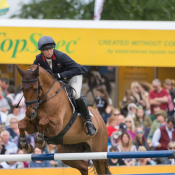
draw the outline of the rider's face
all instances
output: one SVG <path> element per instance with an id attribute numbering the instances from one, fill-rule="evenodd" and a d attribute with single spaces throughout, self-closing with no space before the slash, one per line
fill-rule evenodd
<path id="1" fill-rule="evenodd" d="M 54 49 L 52 48 L 44 50 L 42 52 L 45 57 L 50 58 L 54 55 L 53 54 Z"/>

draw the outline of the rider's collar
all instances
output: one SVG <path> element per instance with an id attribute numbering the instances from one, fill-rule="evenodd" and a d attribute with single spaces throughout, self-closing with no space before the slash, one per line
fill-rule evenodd
<path id="1" fill-rule="evenodd" d="M 56 59 L 55 52 L 52 57 L 53 61 L 54 60 Z M 46 59 L 44 55 L 42 53 L 42 60 L 45 61 Z"/>

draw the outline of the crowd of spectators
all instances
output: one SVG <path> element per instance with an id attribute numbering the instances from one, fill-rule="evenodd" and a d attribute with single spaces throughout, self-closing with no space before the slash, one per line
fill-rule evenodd
<path id="1" fill-rule="evenodd" d="M 98 110 L 106 124 L 108 132 L 108 151 L 115 152 L 139 151 L 162 150 L 175 150 L 175 133 L 174 106 L 175 90 L 170 79 L 166 79 L 163 84 L 165 88 L 161 87 L 161 83 L 158 79 L 154 79 L 152 84 L 135 82 L 131 83 L 131 88 L 126 90 L 125 95 L 119 105 L 119 109 L 113 107 L 111 98 L 109 96 L 104 87 L 98 87 L 96 97 L 94 108 Z M 22 92 L 13 86 L 9 86 L 8 78 L 1 78 L 0 81 L 0 154 L 25 154 L 21 149 L 18 125 L 18 121 L 25 117 L 25 100 Z M 110 159 L 108 163 L 112 166 L 129 166 L 165 164 L 175 164 L 173 159 L 164 158 L 152 159 L 141 158 L 139 159 Z M 9 169 L 35 167 L 67 167 L 62 161 L 33 161 L 15 162 L 10 161 L 8 162 L 0 162 L 0 168 Z M 30 135 L 25 131 L 27 142 L 31 144 L 34 148 L 34 154 L 40 154 L 55 153 L 58 146 L 50 144 L 45 147 L 45 150 L 41 150 L 35 147 L 36 134 Z M 19 103 L 19 109 L 14 107 Z"/>
<path id="2" fill-rule="evenodd" d="M 100 105 L 100 109 L 99 112 L 103 111 L 103 118 L 106 124 L 108 132 L 108 151 L 120 151 L 118 152 L 127 151 L 135 151 L 166 150 L 175 149 L 175 121 L 174 114 L 175 100 L 174 102 L 175 94 L 175 89 L 173 86 L 173 82 L 169 79 L 164 80 L 162 88 L 160 80 L 154 79 L 151 84 L 144 82 L 132 82 L 130 89 L 125 90 L 125 95 L 120 103 L 119 109 L 114 109 L 112 105 L 106 102 L 110 100 L 106 92 L 97 96 L 98 101 L 95 102 L 101 104 L 95 104 L 98 110 Z M 173 159 L 163 158 L 158 158 L 156 159 L 114 159 L 110 160 L 110 165 L 114 166 L 127 165 L 125 166 L 138 165 L 144 165 L 167 164 L 175 164 Z"/>

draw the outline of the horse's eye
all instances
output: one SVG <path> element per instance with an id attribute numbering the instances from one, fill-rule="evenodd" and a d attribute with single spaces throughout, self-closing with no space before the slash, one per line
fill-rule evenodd
<path id="1" fill-rule="evenodd" d="M 34 92 L 37 92 L 38 89 L 36 88 L 32 90 L 34 90 Z"/>

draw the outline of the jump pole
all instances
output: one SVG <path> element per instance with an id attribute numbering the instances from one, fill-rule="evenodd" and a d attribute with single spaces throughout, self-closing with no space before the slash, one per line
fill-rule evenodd
<path id="1" fill-rule="evenodd" d="M 139 151 L 137 152 L 102 152 L 76 153 L 65 153 L 47 154 L 16 154 L 4 155 L 0 155 L 0 162 L 5 161 L 27 161 L 46 160 L 82 160 L 89 159 L 93 160 L 94 159 L 98 159 L 125 158 L 153 158 L 164 157 L 175 158 L 175 152 L 173 151 Z"/>

